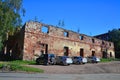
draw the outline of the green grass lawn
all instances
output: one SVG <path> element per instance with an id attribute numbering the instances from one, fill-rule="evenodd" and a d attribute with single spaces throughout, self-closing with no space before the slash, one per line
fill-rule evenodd
<path id="1" fill-rule="evenodd" d="M 116 61 L 120 61 L 120 59 L 116 58 L 101 58 L 101 62 L 107 62 Z"/>
<path id="2" fill-rule="evenodd" d="M 34 61 L 24 61 L 20 60 L 16 60 L 14 61 L 10 61 L 9 63 L 19 64 L 24 65 L 32 65 L 33 63 L 33 65 L 37 63 Z"/>
<path id="3" fill-rule="evenodd" d="M 4 67 L 10 70 L 11 71 L 19 71 L 30 72 L 34 72 L 43 73 L 44 71 L 44 70 L 36 68 L 26 66 L 26 65 L 35 64 L 35 61 L 27 61 L 17 60 L 15 61 L 1 62 L 0 63 L 0 69 L 4 69 L 2 68 Z"/>

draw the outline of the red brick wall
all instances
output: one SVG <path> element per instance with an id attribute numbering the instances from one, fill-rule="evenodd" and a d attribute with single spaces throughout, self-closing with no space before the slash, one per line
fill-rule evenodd
<path id="1" fill-rule="evenodd" d="M 38 57 L 41 53 L 42 50 L 45 54 L 46 45 L 48 45 L 48 51 L 46 52 L 51 53 L 53 53 L 60 56 L 64 55 L 64 47 L 68 47 L 69 49 L 69 56 L 79 56 L 80 54 L 80 50 L 81 48 L 84 49 L 84 57 L 87 57 L 92 55 L 92 51 L 95 51 L 95 55 L 99 57 L 102 57 L 102 50 L 106 50 L 106 48 L 108 53 L 112 52 L 113 58 L 114 56 L 114 44 L 111 42 L 104 41 L 105 44 L 103 46 L 102 40 L 88 36 L 83 34 L 79 34 L 75 32 L 67 30 L 61 28 L 55 27 L 51 25 L 48 25 L 36 22 L 27 22 L 25 26 L 25 32 L 24 41 L 23 58 L 25 60 L 33 60 Z M 48 32 L 50 33 L 43 33 L 42 30 L 42 26 L 44 26 L 48 28 Z M 64 36 L 64 32 L 66 32 L 68 33 L 68 37 L 66 37 Z M 81 36 L 79 35 L 83 36 L 83 40 L 80 40 L 79 36 Z M 93 44 L 92 39 L 94 39 L 94 43 Z"/>

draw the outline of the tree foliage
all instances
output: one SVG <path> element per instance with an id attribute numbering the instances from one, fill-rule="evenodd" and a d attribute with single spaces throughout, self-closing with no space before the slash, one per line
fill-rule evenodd
<path id="1" fill-rule="evenodd" d="M 110 41 L 114 42 L 116 55 L 118 57 L 120 57 L 120 29 L 113 29 L 113 30 L 108 32 L 109 36 L 109 41 Z"/>
<path id="2" fill-rule="evenodd" d="M 14 33 L 15 27 L 20 26 L 22 21 L 20 15 L 22 12 L 24 16 L 25 11 L 23 7 L 22 6 L 22 0 L 0 0 L 0 48 L 1 48 L 3 44 L 2 43 L 6 40 L 8 35 L 12 35 Z"/>

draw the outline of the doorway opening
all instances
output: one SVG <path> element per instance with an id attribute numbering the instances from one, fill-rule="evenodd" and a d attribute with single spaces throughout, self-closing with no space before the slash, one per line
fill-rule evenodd
<path id="1" fill-rule="evenodd" d="M 110 57 L 114 57 L 112 55 L 112 52 L 110 52 Z"/>
<path id="2" fill-rule="evenodd" d="M 48 53 L 48 44 L 46 44 L 45 47 L 45 53 Z"/>
<path id="3" fill-rule="evenodd" d="M 65 45 L 64 50 L 64 56 L 68 56 L 69 54 L 69 47 L 66 47 Z"/>
<path id="4" fill-rule="evenodd" d="M 95 51 L 92 51 L 92 56 L 95 56 Z"/>
<path id="5" fill-rule="evenodd" d="M 80 50 L 80 56 L 84 57 L 84 49 L 82 47 Z"/>
<path id="6" fill-rule="evenodd" d="M 102 58 L 107 58 L 107 53 L 108 52 L 104 51 L 103 50 L 102 55 L 103 53 Z"/>

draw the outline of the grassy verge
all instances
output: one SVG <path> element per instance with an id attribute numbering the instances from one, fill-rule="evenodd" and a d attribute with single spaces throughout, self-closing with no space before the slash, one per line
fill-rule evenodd
<path id="1" fill-rule="evenodd" d="M 32 65 L 33 63 L 33 65 L 37 63 L 34 61 L 26 61 L 18 60 L 14 60 L 16 61 L 12 61 L 8 62 L 11 63 L 23 65 Z"/>
<path id="2" fill-rule="evenodd" d="M 25 66 L 31 64 L 35 64 L 35 62 L 33 61 L 11 61 L 9 62 L 1 62 L 0 65 L 0 69 L 1 69 L 5 68 L 6 70 L 13 71 L 18 71 L 31 72 L 35 72 L 41 73 L 45 72 L 41 69 L 31 67 Z"/>
<path id="3" fill-rule="evenodd" d="M 107 62 L 116 61 L 120 61 L 120 59 L 116 58 L 103 58 L 102 57 L 101 62 Z"/>

